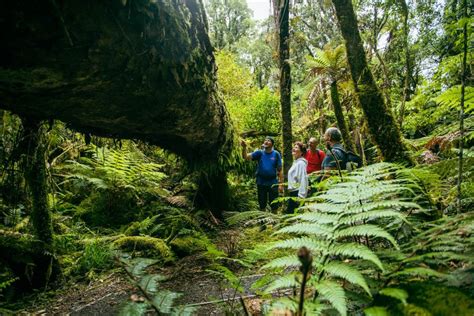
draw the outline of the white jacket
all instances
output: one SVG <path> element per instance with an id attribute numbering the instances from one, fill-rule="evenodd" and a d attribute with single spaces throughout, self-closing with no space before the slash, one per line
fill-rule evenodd
<path id="1" fill-rule="evenodd" d="M 308 187 L 308 178 L 306 170 L 307 164 L 307 160 L 301 157 L 294 161 L 291 167 L 288 172 L 288 191 L 298 191 L 298 197 L 303 198 L 307 197 Z"/>

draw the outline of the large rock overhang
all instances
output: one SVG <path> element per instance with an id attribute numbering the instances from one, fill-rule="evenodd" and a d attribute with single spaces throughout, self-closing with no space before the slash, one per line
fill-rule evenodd
<path id="1" fill-rule="evenodd" d="M 79 131 L 107 137 L 135 139 L 141 139 L 170 150 L 192 161 L 215 161 L 220 152 L 229 151 L 232 141 L 231 125 L 224 105 L 216 89 L 216 71 L 212 48 L 207 33 L 207 24 L 202 5 L 198 0 L 132 0 L 99 1 L 95 0 L 39 1 L 4 1 L 0 13 L 0 30 L 3 46 L 0 52 L 0 107 L 21 115 L 40 120 L 58 119 Z"/>

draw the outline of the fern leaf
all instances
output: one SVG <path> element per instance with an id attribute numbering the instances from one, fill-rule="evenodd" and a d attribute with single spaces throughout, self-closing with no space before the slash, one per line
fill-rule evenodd
<path id="1" fill-rule="evenodd" d="M 329 214 L 318 212 L 316 212 L 312 211 L 314 212 L 303 213 L 305 214 L 298 215 L 292 218 L 292 220 L 309 222 L 323 224 L 327 224 L 336 223 L 342 215 L 333 214 Z M 320 205 L 316 204 L 315 203 L 315 207 L 320 207 Z M 301 208 L 299 209 L 303 209 L 305 208 Z M 311 206 L 307 207 L 310 208 Z"/>
<path id="2" fill-rule="evenodd" d="M 388 311 L 385 307 L 374 306 L 366 309 L 364 311 L 365 316 L 390 316 L 389 312 Z"/>
<path id="3" fill-rule="evenodd" d="M 120 316 L 142 316 L 146 314 L 147 309 L 149 305 L 147 304 L 140 303 L 134 302 L 127 302 L 125 306 L 120 310 L 119 315 Z"/>
<path id="4" fill-rule="evenodd" d="M 368 286 L 362 274 L 357 270 L 349 265 L 350 264 L 334 261 L 332 261 L 323 267 L 324 271 L 333 276 L 341 278 L 346 280 L 353 284 L 358 285 L 366 291 L 369 296 L 372 296 Z"/>
<path id="5" fill-rule="evenodd" d="M 308 237 L 301 237 L 299 238 L 294 238 L 276 242 L 269 245 L 267 251 L 274 249 L 284 248 L 289 249 L 293 249 L 297 250 L 304 246 L 308 248 L 311 252 L 320 252 L 328 247 L 328 242 Z"/>
<path id="6" fill-rule="evenodd" d="M 400 300 L 405 306 L 407 303 L 408 294 L 405 290 L 397 288 L 385 288 L 381 290 L 378 293 L 382 295 L 391 297 Z"/>
<path id="7" fill-rule="evenodd" d="M 261 269 L 271 269 L 282 268 L 293 267 L 297 267 L 301 266 L 301 263 L 295 255 L 291 255 L 291 256 L 280 257 L 280 258 L 275 259 L 264 265 Z"/>
<path id="8" fill-rule="evenodd" d="M 276 290 L 282 289 L 286 289 L 300 286 L 299 282 L 296 279 L 296 273 L 291 273 L 291 274 L 281 277 L 270 283 L 266 289 L 265 289 L 264 293 L 269 294 Z"/>
<path id="9" fill-rule="evenodd" d="M 384 270 L 382 263 L 376 254 L 371 250 L 367 246 L 355 243 L 344 243 L 346 244 L 335 245 L 328 249 L 328 253 L 331 255 L 341 255 L 353 258 L 359 258 L 364 259 L 373 263 L 382 271 Z"/>
<path id="10" fill-rule="evenodd" d="M 367 225 L 362 225 L 350 227 L 337 231 L 333 237 L 337 238 L 359 236 L 375 237 L 387 239 L 389 241 L 398 249 L 400 249 L 395 239 L 386 231 L 382 228 L 376 225 L 366 224 Z"/>
<path id="11" fill-rule="evenodd" d="M 333 232 L 332 229 L 327 226 L 313 223 L 297 223 L 299 224 L 294 224 L 290 226 L 285 227 L 277 231 L 275 234 L 292 233 L 301 234 L 314 235 L 318 235 L 322 236 L 329 237 L 329 238 L 333 236 Z"/>
<path id="12" fill-rule="evenodd" d="M 391 277 L 395 276 L 399 276 L 408 275 L 422 277 L 433 277 L 442 278 L 446 277 L 446 275 L 435 270 L 429 268 L 421 267 L 410 267 L 412 268 L 407 268 L 403 270 L 390 274 Z"/>
<path id="13" fill-rule="evenodd" d="M 174 292 L 167 290 L 161 290 L 160 292 L 156 294 L 152 301 L 152 304 L 162 313 L 163 313 L 167 314 L 171 312 L 171 309 L 175 300 L 181 296 L 182 294 Z"/>
<path id="14" fill-rule="evenodd" d="M 166 279 L 167 278 L 161 275 L 146 275 L 141 278 L 140 283 L 139 283 L 141 288 L 145 290 L 147 292 L 153 293 L 157 291 L 157 283 Z"/>
<path id="15" fill-rule="evenodd" d="M 335 282 L 328 280 L 323 280 L 322 282 L 315 284 L 315 288 L 322 298 L 326 300 L 343 316 L 347 315 L 347 307 L 346 298 L 344 290 L 341 285 Z"/>
<path id="16" fill-rule="evenodd" d="M 298 305 L 296 301 L 289 299 L 291 298 L 283 297 L 285 298 L 280 298 L 272 302 L 269 313 L 271 315 L 285 315 L 289 313 L 290 315 L 297 310 Z"/>
<path id="17" fill-rule="evenodd" d="M 349 216 L 342 218 L 340 222 L 347 225 L 352 225 L 358 222 L 367 221 L 371 221 L 375 219 L 386 218 L 396 218 L 408 224 L 408 222 L 405 216 L 399 212 L 390 210 L 375 210 L 361 213 Z"/>

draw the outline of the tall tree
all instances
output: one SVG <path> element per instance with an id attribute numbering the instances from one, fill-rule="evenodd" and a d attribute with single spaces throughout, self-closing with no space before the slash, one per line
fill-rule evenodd
<path id="1" fill-rule="evenodd" d="M 382 95 L 376 84 L 372 74 L 368 66 L 367 60 L 358 28 L 357 19 L 352 4 L 352 0 L 333 0 L 333 2 L 341 31 L 345 41 L 347 56 L 355 89 L 368 124 L 369 131 L 372 139 L 379 149 L 383 159 L 392 162 L 400 162 L 408 164 L 413 163 L 407 152 L 406 148 L 402 141 L 401 133 L 389 108 L 387 108 Z"/>
<path id="2" fill-rule="evenodd" d="M 401 102 L 398 121 L 401 128 L 403 123 L 403 119 L 405 114 L 405 103 L 411 99 L 410 90 L 410 82 L 411 70 L 410 55 L 408 39 L 409 39 L 409 27 L 408 23 L 409 13 L 409 9 L 407 4 L 405 0 L 398 0 L 398 1 L 403 19 L 403 42 L 405 58 L 405 65 L 403 89 L 403 96 Z"/>
<path id="3" fill-rule="evenodd" d="M 467 46 L 468 36 L 467 31 L 468 17 L 467 0 L 463 0 L 462 4 L 463 8 L 463 35 L 462 39 L 463 43 L 463 51 L 461 79 L 461 95 L 459 116 L 460 124 L 459 160 L 458 171 L 457 196 L 457 202 L 458 212 L 461 212 L 462 208 L 461 202 L 462 198 L 462 186 L 463 164 L 463 158 L 464 136 L 464 113 L 465 91 L 467 72 L 467 53 L 468 51 Z"/>
<path id="4" fill-rule="evenodd" d="M 281 105 L 282 127 L 283 157 L 283 167 L 285 178 L 287 177 L 287 172 L 290 168 L 292 163 L 292 127 L 291 104 L 291 71 L 290 67 L 289 32 L 289 22 L 290 0 L 274 0 L 277 4 L 277 17 L 279 37 L 278 55 L 280 71 L 280 101 Z"/>
<path id="5" fill-rule="evenodd" d="M 252 13 L 245 0 L 209 0 L 206 5 L 206 9 L 209 22 L 209 31 L 211 40 L 214 47 L 220 50 L 225 48 L 230 50 L 234 50 L 235 44 L 242 38 L 248 35 L 252 25 Z"/>

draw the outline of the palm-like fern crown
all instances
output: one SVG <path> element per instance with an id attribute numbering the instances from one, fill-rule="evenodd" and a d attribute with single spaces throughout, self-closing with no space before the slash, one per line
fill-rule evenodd
<path id="1" fill-rule="evenodd" d="M 360 265 L 365 265 L 365 269 L 371 269 L 364 262 L 370 263 L 373 269 L 384 271 L 384 266 L 374 250 L 378 248 L 399 248 L 396 240 L 387 230 L 386 226 L 407 222 L 403 210 L 412 209 L 420 209 L 418 205 L 400 195 L 410 196 L 410 179 L 397 177 L 397 166 L 381 162 L 356 171 L 346 177 L 345 181 L 334 185 L 327 191 L 318 196 L 304 207 L 305 213 L 291 217 L 284 226 L 275 233 L 283 238 L 266 246 L 266 252 L 278 249 L 287 249 L 292 253 L 304 246 L 311 250 L 315 259 L 313 263 L 314 276 L 308 282 L 315 294 L 313 301 L 304 303 L 308 314 L 315 315 L 328 308 L 334 308 L 342 315 L 347 315 L 347 306 L 345 290 L 340 281 L 344 280 L 362 289 L 371 297 L 371 292 L 363 275 L 357 268 Z M 267 292 L 298 285 L 296 268 L 301 265 L 296 255 L 289 254 L 270 261 L 263 268 L 277 273 L 287 270 L 285 277 L 278 277 L 265 288 Z M 284 305 L 291 308 L 292 304 Z"/>
<path id="2" fill-rule="evenodd" d="M 328 46 L 325 47 L 324 50 L 318 49 L 316 52 L 314 57 L 310 56 L 307 57 L 307 67 L 308 67 L 310 76 L 315 77 L 327 77 L 331 80 L 335 80 L 342 76 L 346 65 L 345 53 L 345 49 L 344 45 L 339 45 L 333 49 Z"/>

